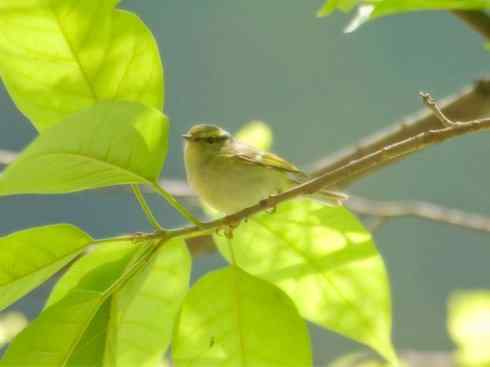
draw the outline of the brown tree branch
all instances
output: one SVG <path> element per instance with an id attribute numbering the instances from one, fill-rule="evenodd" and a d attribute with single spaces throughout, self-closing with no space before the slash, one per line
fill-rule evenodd
<path id="1" fill-rule="evenodd" d="M 465 23 L 472 29 L 483 36 L 487 41 L 490 41 L 490 17 L 485 11 L 481 10 L 453 10 L 452 13 L 453 14 Z"/>
<path id="2" fill-rule="evenodd" d="M 490 128 L 490 118 L 480 119 L 468 122 L 456 122 L 448 119 L 429 94 L 421 94 L 424 102 L 432 112 L 433 118 L 437 120 L 442 128 L 421 132 L 400 142 L 386 146 L 379 150 L 353 161 L 313 179 L 284 193 L 271 197 L 252 207 L 240 212 L 217 221 L 206 223 L 203 233 L 207 233 L 206 229 L 217 228 L 236 223 L 257 212 L 272 207 L 285 200 L 304 194 L 312 193 L 324 187 L 335 185 L 340 181 L 355 177 L 364 172 L 397 160 L 425 147 L 468 132 Z M 488 232 L 490 231 L 490 219 L 483 216 L 467 213 L 457 210 L 440 207 L 430 203 L 412 202 L 381 202 L 355 197 L 345 203 L 349 208 L 358 213 L 372 216 L 378 218 L 380 225 L 388 218 L 410 215 L 431 220 L 460 226 L 465 228 Z M 165 180 L 164 185 L 171 192 L 179 196 L 188 196 L 193 194 L 185 183 L 175 180 Z M 197 238 L 190 241 L 194 244 L 195 250 L 200 252 L 212 249 L 212 243 L 204 238 Z M 15 153 L 0 150 L 0 163 L 7 164 L 15 158 Z M 190 226 L 184 233 L 195 230 Z"/>
<path id="3" fill-rule="evenodd" d="M 354 145 L 343 149 L 313 164 L 311 168 L 313 176 L 318 176 L 337 169 L 353 161 L 377 151 L 383 148 L 429 130 L 440 129 L 443 125 L 431 110 L 424 110 L 404 120 L 363 139 Z M 470 120 L 479 118 L 486 115 L 490 115 L 490 79 L 481 79 L 472 87 L 468 87 L 456 95 L 445 99 L 440 103 L 442 111 L 456 120 Z M 373 166 L 370 170 L 347 176 L 337 182 L 337 187 L 345 187 L 389 164 L 395 163 L 399 159 L 393 159 Z"/>
<path id="4" fill-rule="evenodd" d="M 250 207 L 246 208 L 235 213 L 216 220 L 204 223 L 200 227 L 191 226 L 165 232 L 160 232 L 142 236 L 149 239 L 167 239 L 177 237 L 183 237 L 187 238 L 198 237 L 216 230 L 227 229 L 238 224 L 243 220 L 259 212 L 276 207 L 280 203 L 302 195 L 312 194 L 322 189 L 335 186 L 341 181 L 363 173 L 377 167 L 405 157 L 427 147 L 467 133 L 490 130 L 490 117 L 466 122 L 459 122 L 448 120 L 450 126 L 425 131 L 399 142 L 386 146 L 379 150 L 353 160 L 342 166 L 319 176 L 279 194 L 271 196 Z M 432 100 L 429 94 L 422 94 L 425 103 L 435 108 Z"/>
<path id="5" fill-rule="evenodd" d="M 461 227 L 466 229 L 480 231 L 490 233 L 490 217 L 466 212 L 456 209 L 452 209 L 426 202 L 416 201 L 377 201 L 355 196 L 351 196 L 345 205 L 354 212 L 359 214 L 371 216 L 380 219 L 382 222 L 392 218 L 407 216 L 411 216 L 432 221 Z"/>

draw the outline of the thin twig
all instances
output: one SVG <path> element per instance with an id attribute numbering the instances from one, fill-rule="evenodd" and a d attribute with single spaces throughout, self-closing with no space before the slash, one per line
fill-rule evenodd
<path id="1" fill-rule="evenodd" d="M 353 211 L 359 214 L 371 216 L 385 221 L 390 218 L 409 216 L 420 218 L 442 223 L 458 226 L 466 229 L 480 231 L 490 233 L 490 217 L 466 212 L 456 209 L 452 209 L 426 202 L 416 201 L 382 201 L 372 200 L 355 196 L 351 196 L 345 205 Z"/>
<path id="2" fill-rule="evenodd" d="M 406 119 L 363 139 L 359 142 L 330 155 L 311 165 L 312 176 L 319 176 L 326 172 L 332 171 L 362 157 L 395 143 L 429 130 L 440 129 L 443 125 L 429 108 Z M 481 79 L 474 86 L 466 88 L 461 92 L 454 96 L 447 98 L 440 103 L 441 109 L 445 114 L 457 120 L 471 120 L 490 115 L 490 79 Z M 370 170 L 347 176 L 338 182 L 337 186 L 343 188 L 360 179 L 375 172 L 386 165 L 394 163 L 396 159 L 377 165 Z"/>
<path id="3" fill-rule="evenodd" d="M 180 203 L 166 190 L 161 186 L 159 182 L 155 182 L 151 187 L 155 190 L 154 191 L 167 201 L 170 205 L 176 209 L 181 215 L 184 218 L 195 225 L 200 226 L 201 224 L 199 220 L 187 209 Z"/>
<path id="4" fill-rule="evenodd" d="M 322 188 L 334 186 L 341 182 L 361 177 L 362 173 L 369 172 L 387 164 L 405 157 L 430 145 L 435 144 L 460 135 L 490 128 L 490 118 L 480 119 L 467 122 L 456 122 L 448 119 L 429 94 L 422 94 L 423 101 L 432 109 L 436 120 L 442 119 L 447 127 L 440 127 L 442 122 L 438 122 L 440 128 L 420 132 L 404 140 L 381 148 L 344 164 L 286 192 L 270 197 L 251 207 L 215 221 L 205 223 L 200 226 L 187 227 L 170 231 L 169 236 L 184 236 L 188 238 L 196 238 L 210 233 L 214 230 L 238 223 L 245 218 L 258 212 L 267 209 L 272 208 L 281 202 L 305 194 L 310 194 Z M 398 204 L 396 210 L 392 203 L 370 202 L 372 208 L 357 206 L 351 203 L 346 204 L 357 212 L 385 218 L 404 215 L 412 215 L 482 231 L 488 231 L 488 218 L 455 210 L 443 208 L 427 203 L 410 203 Z M 192 193 L 186 185 L 178 181 L 171 181 L 169 187 L 178 188 L 178 193 L 187 195 Z M 15 154 L 6 152 L 4 161 L 14 158 Z M 156 234 L 143 236 L 144 237 L 162 237 L 161 233 Z M 201 247 L 203 241 L 197 240 L 191 240 Z M 432 125 L 425 123 L 420 123 L 414 131 L 418 131 L 421 125 Z M 209 241 L 205 241 L 205 249 L 209 249 Z"/>
<path id="5" fill-rule="evenodd" d="M 456 226 L 471 230 L 486 232 L 490 232 L 490 217 L 482 215 L 471 213 L 458 209 L 449 208 L 429 202 L 417 201 L 396 201 L 374 200 L 354 195 L 349 194 L 349 199 L 345 202 L 345 206 L 355 213 L 362 215 L 368 215 L 377 219 L 371 224 L 376 228 L 385 223 L 388 219 L 406 216 L 418 217 L 418 218 Z M 194 199 L 195 195 L 185 181 L 175 179 L 167 180 L 162 180 L 162 185 L 171 188 L 169 191 L 174 195 Z M 197 252 L 208 252 L 211 248 L 209 243 L 199 238 L 192 242 L 195 247 Z"/>
<path id="6" fill-rule="evenodd" d="M 131 188 L 146 217 L 149 222 L 155 229 L 156 230 L 164 230 L 161 226 L 153 213 L 140 188 L 138 185 L 131 185 Z"/>
<path id="7" fill-rule="evenodd" d="M 204 223 L 200 226 L 191 226 L 169 231 L 163 234 L 158 233 L 147 235 L 146 238 L 160 238 L 165 235 L 169 238 L 178 237 L 189 238 L 211 233 L 216 230 L 236 225 L 245 219 L 259 212 L 276 207 L 280 203 L 302 195 L 308 195 L 323 189 L 337 185 L 339 181 L 352 176 L 357 176 L 361 173 L 376 167 L 407 156 L 424 148 L 467 133 L 485 130 L 490 130 L 490 118 L 459 123 L 452 122 L 451 126 L 423 132 L 399 142 L 385 147 L 377 151 L 350 162 L 332 171 L 323 174 L 291 189 L 276 195 L 271 196 L 250 207 L 246 208 L 235 213 L 216 220 Z"/>

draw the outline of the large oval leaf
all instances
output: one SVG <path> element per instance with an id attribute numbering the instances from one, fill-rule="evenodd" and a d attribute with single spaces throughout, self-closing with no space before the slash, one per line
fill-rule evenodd
<path id="1" fill-rule="evenodd" d="M 140 19 L 133 14 L 114 9 L 117 0 L 1 0 L 0 8 L 0 73 L 12 97 L 21 111 L 30 118 L 38 130 L 52 126 L 71 114 L 102 100 L 119 100 L 139 102 L 158 109 L 162 109 L 163 97 L 163 72 L 157 45 L 151 33 Z"/>
<path id="2" fill-rule="evenodd" d="M 174 326 L 183 300 L 188 291 L 191 266 L 191 257 L 184 240 L 172 240 L 163 245 L 150 263 L 123 288 L 113 296 L 108 340 L 106 344 L 105 359 L 107 366 L 128 366 L 153 367 L 159 364 L 169 345 L 174 330 Z"/>
<path id="3" fill-rule="evenodd" d="M 84 365 L 133 366 L 149 367 L 157 365 L 168 347 L 182 301 L 188 289 L 191 261 L 190 255 L 183 240 L 173 240 L 163 245 L 144 268 L 102 304 L 85 332 L 81 337 L 70 359 L 73 365 Z M 74 291 L 79 290 L 81 282 L 96 269 L 113 262 L 115 258 L 122 256 L 128 251 L 133 251 L 137 247 L 121 243 L 112 245 L 104 245 L 85 257 L 74 265 L 60 280 L 55 287 L 47 303 L 47 310 L 58 302 L 64 299 Z"/>
<path id="4" fill-rule="evenodd" d="M 230 267 L 223 270 L 212 272 L 202 278 L 193 286 L 184 303 L 173 343 L 173 361 L 177 367 L 192 366 L 208 367 L 233 366 L 276 367 L 288 366 L 295 367 L 304 367 L 312 365 L 310 346 L 306 325 L 299 315 L 291 300 L 279 289 L 234 267 Z"/>
<path id="5" fill-rule="evenodd" d="M 45 281 L 52 275 L 59 270 L 81 252 L 92 240 L 89 235 L 74 226 L 66 224 L 59 224 L 33 228 L 13 233 L 0 238 L 0 311 Z"/>
<path id="6" fill-rule="evenodd" d="M 33 143 L 0 175 L 0 196 L 4 195 L 34 193 L 64 193 L 113 185 L 155 182 L 159 175 L 167 152 L 168 121 L 166 117 L 156 110 L 137 103 L 121 102 L 101 102 L 95 106 L 67 118 L 64 122 L 49 129 L 35 139 Z"/>
<path id="7" fill-rule="evenodd" d="M 230 249 L 233 249 L 236 264 L 248 272 L 273 283 L 286 292 L 296 304 L 302 316 L 320 325 L 370 346 L 391 361 L 397 361 L 391 343 L 391 310 L 389 286 L 384 265 L 370 235 L 355 218 L 346 209 L 339 207 L 329 207 L 307 199 L 291 201 L 280 205 L 275 214 L 262 213 L 251 218 L 236 229 L 231 240 L 219 235 L 215 238 L 220 250 L 227 259 L 231 259 Z"/>
<path id="8" fill-rule="evenodd" d="M 78 261 L 70 270 L 68 277 L 68 284 L 76 279 L 73 272 L 77 273 L 82 269 L 88 270 L 83 277 L 78 279 L 73 288 L 63 285 L 57 292 L 69 291 L 62 298 L 54 297 L 54 302 L 36 319 L 14 339 L 2 360 L 2 366 L 80 366 L 79 361 L 93 361 L 97 359 L 98 346 L 93 344 L 92 340 L 96 339 L 108 321 L 107 302 L 115 284 L 122 279 L 127 267 L 139 247 L 128 244 L 116 243 L 108 244 Z"/>

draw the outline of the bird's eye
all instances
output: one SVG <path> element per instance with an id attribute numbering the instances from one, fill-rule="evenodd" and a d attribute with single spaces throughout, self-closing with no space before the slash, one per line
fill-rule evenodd
<path id="1" fill-rule="evenodd" d="M 207 143 L 211 144 L 214 143 L 215 140 L 214 139 L 210 137 L 211 138 L 208 138 L 206 139 Z"/>

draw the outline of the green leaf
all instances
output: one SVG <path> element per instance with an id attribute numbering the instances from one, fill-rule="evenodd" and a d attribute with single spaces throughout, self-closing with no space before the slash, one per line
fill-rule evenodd
<path id="1" fill-rule="evenodd" d="M 39 131 L 58 123 L 71 114 L 90 106 L 101 100 L 119 100 L 139 102 L 161 110 L 163 102 L 163 72 L 157 45 L 151 33 L 140 19 L 131 13 L 114 9 L 117 0 L 1 0 L 0 8 L 0 73 L 10 94 L 19 108 L 33 123 Z"/>
<path id="2" fill-rule="evenodd" d="M 334 10 L 338 9 L 343 11 L 346 12 L 350 11 L 355 6 L 362 1 L 360 0 L 327 0 L 324 4 L 317 12 L 317 16 L 319 17 L 323 17 L 331 14 Z"/>
<path id="3" fill-rule="evenodd" d="M 265 122 L 261 121 L 250 121 L 240 128 L 240 129 L 235 136 L 236 139 L 240 141 L 255 147 L 258 149 L 268 151 L 271 147 L 273 138 L 271 129 Z"/>
<path id="4" fill-rule="evenodd" d="M 289 298 L 277 288 L 234 267 L 230 267 L 223 270 L 211 272 L 199 280 L 191 289 L 183 305 L 173 344 L 173 361 L 177 367 L 192 366 L 208 367 L 231 366 L 280 366 L 303 367 L 312 365 L 310 343 L 306 326 Z"/>
<path id="5" fill-rule="evenodd" d="M 74 226 L 66 224 L 59 224 L 33 228 L 13 233 L 0 238 L 0 311 L 8 306 L 42 283 L 77 256 L 92 240 L 90 236 Z"/>
<path id="6" fill-rule="evenodd" d="M 182 301 L 188 289 L 191 263 L 190 255 L 183 240 L 172 240 L 162 246 L 147 265 L 110 298 L 106 303 L 110 303 L 109 310 L 99 310 L 99 319 L 95 318 L 87 331 L 81 339 L 77 351 L 71 359 L 78 360 L 85 358 L 85 362 L 78 365 L 97 365 L 94 361 L 111 366 L 155 366 L 168 347 Z M 47 303 L 48 309 L 78 288 L 82 279 L 97 268 L 122 256 L 128 251 L 134 253 L 136 246 L 120 243 L 108 246 L 104 245 L 74 265 L 56 285 Z"/>
<path id="7" fill-rule="evenodd" d="M 6 195 L 35 193 L 39 194 L 64 193 L 115 185 L 153 182 L 157 180 L 166 157 L 167 149 L 168 119 L 158 111 L 133 102 L 101 102 L 93 107 L 73 115 L 61 123 L 43 132 L 0 176 L 0 196 Z"/>
<path id="8" fill-rule="evenodd" d="M 479 367 L 490 366 L 490 351 L 488 347 L 490 344 L 490 290 L 469 290 L 465 291 L 458 291 L 451 295 L 448 305 L 448 328 L 450 336 L 458 347 L 456 355 L 459 365 L 467 367 Z"/>
<path id="9" fill-rule="evenodd" d="M 170 343 L 175 324 L 182 302 L 188 290 L 191 266 L 191 257 L 183 240 L 173 240 L 164 244 L 150 263 L 113 297 L 110 328 L 105 358 L 108 365 L 150 367 L 158 365 L 167 349 Z"/>
<path id="10" fill-rule="evenodd" d="M 104 305 L 116 284 L 120 282 L 128 264 L 139 247 L 122 243 L 104 244 L 104 245 L 78 261 L 60 281 L 59 287 L 56 287 L 48 308 L 13 340 L 2 361 L 2 366 L 75 366 L 77 361 L 95 361 L 101 358 L 98 346 L 89 341 L 97 337 L 107 319 Z"/>
<path id="11" fill-rule="evenodd" d="M 88 254 L 84 256 L 72 265 L 56 284 L 50 294 L 46 302 L 45 309 L 49 308 L 69 295 L 70 293 L 81 289 L 89 289 L 96 288 L 99 292 L 109 288 L 114 281 L 120 274 L 131 258 L 136 254 L 139 247 L 128 241 L 118 241 L 120 242 L 106 243 L 100 245 Z M 87 284 L 87 279 L 92 282 Z M 96 274 L 100 279 L 95 278 Z"/>
<path id="12" fill-rule="evenodd" d="M 220 235 L 215 236 L 219 249 L 228 260 L 232 259 L 230 250 L 232 247 L 236 264 L 251 274 L 271 282 L 287 293 L 295 303 L 301 315 L 315 323 L 370 346 L 396 365 L 396 358 L 391 342 L 391 309 L 389 285 L 383 261 L 376 248 L 371 236 L 363 227 L 354 216 L 342 207 L 328 207 L 314 201 L 304 199 L 291 201 L 278 206 L 275 214 L 261 213 L 251 218 L 236 229 L 232 240 Z"/>
<path id="13" fill-rule="evenodd" d="M 108 299 L 102 304 L 91 321 L 85 332 L 83 334 L 67 362 L 67 366 L 78 367 L 91 366 L 89 367 L 103 366 L 102 361 L 104 354 L 105 346 L 110 318 L 111 301 Z"/>

